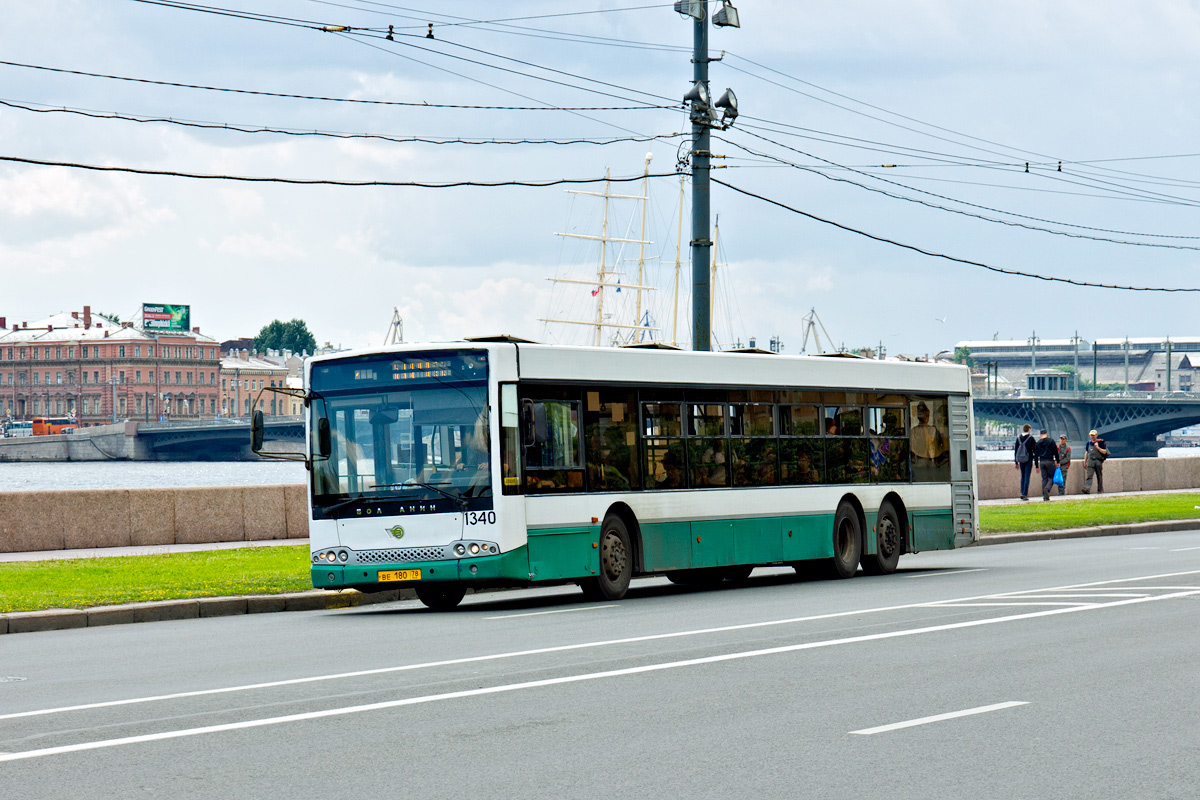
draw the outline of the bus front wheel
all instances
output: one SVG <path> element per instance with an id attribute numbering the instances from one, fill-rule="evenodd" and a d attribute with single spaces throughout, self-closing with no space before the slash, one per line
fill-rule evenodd
<path id="1" fill-rule="evenodd" d="M 903 533 L 899 514 L 891 502 L 885 501 L 880 508 L 875 528 L 876 553 L 864 557 L 862 565 L 865 573 L 873 575 L 883 575 L 895 572 L 902 549 Z"/>
<path id="2" fill-rule="evenodd" d="M 466 590 L 464 586 L 445 585 L 447 586 L 425 585 L 414 588 L 418 598 L 425 606 L 435 610 L 450 610 L 458 606 L 464 597 Z"/>
<path id="3" fill-rule="evenodd" d="M 834 556 L 831 564 L 833 576 L 839 578 L 848 578 L 854 576 L 858 568 L 861 554 L 862 536 L 861 524 L 856 510 L 850 503 L 844 502 L 839 506 L 835 517 L 833 535 L 833 550 Z"/>
<path id="4" fill-rule="evenodd" d="M 588 599 L 603 600 L 619 600 L 626 594 L 632 575 L 632 549 L 630 535 L 624 522 L 619 516 L 611 515 L 606 517 L 601 530 L 599 545 L 599 571 L 596 577 L 585 579 L 580 585 Z"/>

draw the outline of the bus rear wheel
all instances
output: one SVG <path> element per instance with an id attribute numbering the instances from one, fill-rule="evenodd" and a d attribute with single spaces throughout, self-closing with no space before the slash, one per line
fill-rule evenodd
<path id="1" fill-rule="evenodd" d="M 579 584 L 589 599 L 600 600 L 619 600 L 626 594 L 631 580 L 633 565 L 631 539 L 625 523 L 619 516 L 611 515 L 606 517 L 602 526 L 599 544 L 599 571 L 597 576 L 586 579 Z"/>
<path id="2" fill-rule="evenodd" d="M 833 550 L 834 556 L 831 560 L 830 567 L 832 576 L 838 578 L 850 578 L 856 574 L 860 562 L 862 539 L 862 529 L 856 509 L 850 503 L 844 502 L 839 505 L 835 518 L 833 532 Z"/>
<path id="3" fill-rule="evenodd" d="M 418 599 L 426 606 L 434 610 L 451 610 L 458 606 L 464 597 L 466 590 L 464 586 L 458 586 L 448 585 L 444 586 L 424 585 L 415 588 Z"/>
<path id="4" fill-rule="evenodd" d="M 883 575 L 895 572 L 902 549 L 903 535 L 899 514 L 890 501 L 885 501 L 881 506 L 878 514 L 875 531 L 876 553 L 864 557 L 862 561 L 864 572 L 873 575 Z"/>

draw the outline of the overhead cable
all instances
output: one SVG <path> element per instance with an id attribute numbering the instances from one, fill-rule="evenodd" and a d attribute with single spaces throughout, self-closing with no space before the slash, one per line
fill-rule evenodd
<path id="1" fill-rule="evenodd" d="M 174 171 L 44 160 L 0 155 L 0 161 L 40 166 L 59 167 L 101 172 L 108 172 L 205 180 L 323 186 L 352 187 L 387 187 L 436 189 L 469 187 L 488 188 L 512 187 L 540 188 L 561 185 L 601 183 L 607 181 L 615 183 L 633 182 L 648 178 L 679 178 L 676 172 L 642 174 L 626 177 L 565 178 L 540 181 L 468 181 L 434 182 L 368 180 L 360 181 L 325 179 L 303 179 L 228 175 Z"/>
<path id="2" fill-rule="evenodd" d="M 587 144 L 600 146 L 622 143 L 643 143 L 678 138 L 686 134 L 676 133 L 648 136 L 638 136 L 595 138 L 500 139 L 483 137 L 470 138 L 452 137 L 391 136 L 382 134 L 341 132 L 214 122 L 127 114 L 54 106 L 35 107 L 44 104 L 29 104 L 0 99 L 0 106 L 42 114 L 62 113 L 82 116 L 95 119 L 127 121 L 138 123 L 154 123 L 209 130 L 216 130 L 252 134 L 264 133 L 290 136 L 377 140 L 398 143 L 482 145 L 568 145 Z"/>
<path id="3" fill-rule="evenodd" d="M 897 194 L 826 173 L 820 170 L 796 164 L 760 151 L 752 150 L 726 136 L 721 139 L 754 155 L 778 161 L 794 168 L 815 173 L 829 180 L 846 183 L 890 197 L 989 222 L 1073 238 L 1085 239 L 1132 246 L 1156 247 L 1170 249 L 1200 250 L 1197 246 L 1150 242 L 1127 241 L 1057 230 L 988 217 L 959 209 L 951 208 L 915 198 Z M 904 189 L 973 208 L 1044 223 L 1130 236 L 1197 240 L 1200 236 L 1188 236 L 1153 234 L 1112 230 L 1060 222 L 993 208 L 934 193 L 838 164 L 815 155 L 797 150 L 749 132 L 742 132 L 749 135 L 859 175 Z"/>
<path id="4" fill-rule="evenodd" d="M 201 85 L 106 74 L 0 60 L 0 66 L 7 66 L 89 77 L 179 88 L 291 99 L 371 105 L 408 107 L 413 108 L 522 111 L 636 111 L 662 109 L 651 105 L 612 107 L 578 107 L 544 106 L 521 107 L 488 105 L 471 105 L 329 97 L 316 95 L 305 95 L 236 88 Z"/>
<path id="5" fill-rule="evenodd" d="M 815 221 L 880 242 L 932 257 L 979 268 L 1001 274 L 1085 287 L 1142 292 L 1181 293 L 1193 293 L 1200 292 L 1200 287 L 1144 287 L 1109 284 L 1043 275 L 998 267 L 981 262 L 956 257 L 932 251 L 877 235 L 806 212 L 781 202 L 738 187 L 723 180 L 713 177 L 711 181 L 726 187 L 738 193 L 761 201 Z"/>

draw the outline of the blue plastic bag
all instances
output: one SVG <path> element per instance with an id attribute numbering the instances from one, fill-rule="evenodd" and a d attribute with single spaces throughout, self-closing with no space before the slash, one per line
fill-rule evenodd
<path id="1" fill-rule="evenodd" d="M 1061 487 L 1064 486 L 1064 479 L 1062 473 L 1061 468 L 1056 466 L 1052 481 L 1054 485 Z"/>

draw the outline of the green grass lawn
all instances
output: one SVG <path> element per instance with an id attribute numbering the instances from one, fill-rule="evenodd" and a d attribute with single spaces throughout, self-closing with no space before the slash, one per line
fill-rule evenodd
<path id="1" fill-rule="evenodd" d="M 0 613 L 55 608 L 79 608 L 158 600 L 303 591 L 311 588 L 309 547 L 302 545 L 241 548 L 172 554 L 0 563 Z M 1066 500 L 1055 498 L 1050 504 L 1035 500 L 1017 505 L 980 507 L 980 528 L 986 532 L 1023 532 L 1172 519 L 1200 519 L 1200 493 L 1169 494 Z"/>
<path id="2" fill-rule="evenodd" d="M 998 506 L 984 506 L 979 509 L 981 531 L 987 532 L 1028 532 L 1124 523 L 1182 519 L 1200 519 L 1200 493 L 1172 493 L 1104 498 L 1100 497 L 1069 500 L 1052 496 L 1052 502 L 1046 503 L 1035 497 L 1026 503 Z"/>
<path id="3" fill-rule="evenodd" d="M 305 545 L 242 548 L 172 554 L 0 563 L 0 612 L 39 610 L 49 608 L 78 608 L 158 600 L 291 592 L 311 589 L 309 548 Z"/>

